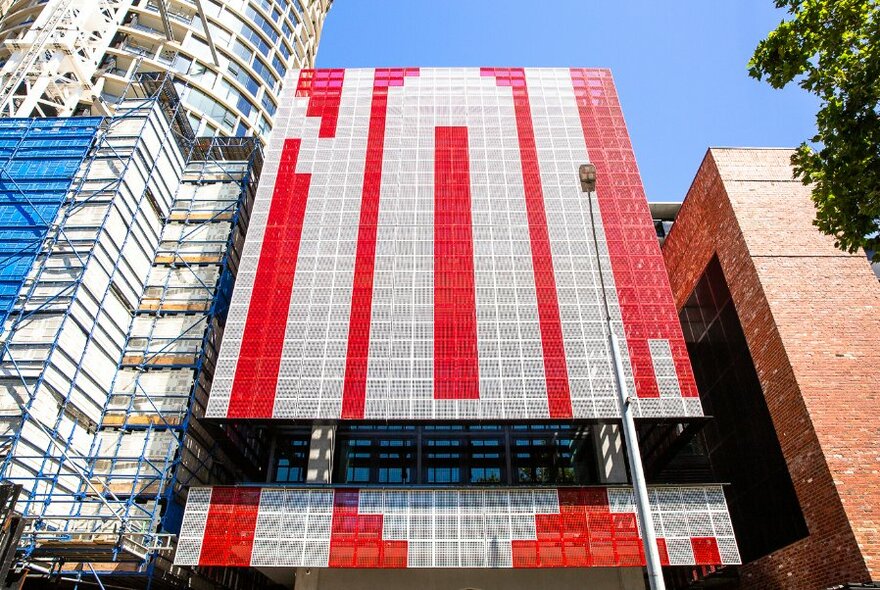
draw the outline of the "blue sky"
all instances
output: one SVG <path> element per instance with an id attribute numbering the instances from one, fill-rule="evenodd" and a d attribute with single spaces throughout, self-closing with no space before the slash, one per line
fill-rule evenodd
<path id="1" fill-rule="evenodd" d="M 748 77 L 745 67 L 756 45 L 785 16 L 766 0 L 336 0 L 325 25 L 317 62 L 318 67 L 430 66 L 592 66 L 612 69 L 649 200 L 682 200 L 708 146 L 795 146 L 813 134 L 816 100 L 795 85 L 779 92 Z"/>

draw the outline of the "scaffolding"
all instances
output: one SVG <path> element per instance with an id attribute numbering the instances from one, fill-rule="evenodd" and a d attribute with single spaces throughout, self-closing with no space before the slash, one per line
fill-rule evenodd
<path id="1" fill-rule="evenodd" d="M 78 164 L 9 312 L 0 350 L 0 382 L 15 404 L 7 412 L 8 450 L 0 468 L 3 480 L 23 486 L 18 508 L 25 522 L 20 551 L 27 568 L 75 583 L 112 576 L 128 585 L 197 583 L 214 575 L 209 584 L 231 587 L 252 587 L 260 583 L 254 572 L 198 572 L 171 567 L 170 554 L 181 522 L 186 491 L 190 485 L 231 481 L 243 474 L 231 471 L 260 439 L 254 432 L 237 431 L 240 447 L 201 420 L 263 155 L 258 140 L 251 138 L 194 138 L 169 76 L 147 74 L 131 85 L 116 117 L 89 120 L 96 130 Z"/>

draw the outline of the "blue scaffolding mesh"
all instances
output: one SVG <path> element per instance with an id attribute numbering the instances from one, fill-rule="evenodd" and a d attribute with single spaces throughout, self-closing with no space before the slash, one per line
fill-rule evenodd
<path id="1" fill-rule="evenodd" d="M 0 327 L 5 320 L 39 251 L 50 226 L 53 222 L 81 163 L 88 152 L 102 119 L 98 118 L 0 119 Z"/>

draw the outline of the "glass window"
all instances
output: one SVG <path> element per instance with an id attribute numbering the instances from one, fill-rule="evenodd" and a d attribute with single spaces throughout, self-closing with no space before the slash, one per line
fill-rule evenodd
<path id="1" fill-rule="evenodd" d="M 405 484 L 414 483 L 415 461 L 415 440 L 394 431 L 373 433 L 367 432 L 360 433 L 356 432 L 337 431 L 337 448 L 335 465 L 334 482 L 353 484 Z"/>
<path id="2" fill-rule="evenodd" d="M 299 483 L 305 482 L 308 461 L 310 437 L 308 432 L 303 431 L 299 433 L 277 437 L 276 442 L 274 465 L 271 474 L 272 482 Z"/>
<path id="3" fill-rule="evenodd" d="M 272 65 L 282 78 L 285 76 L 287 70 L 282 60 L 277 57 L 279 56 L 273 56 Z"/>
<path id="4" fill-rule="evenodd" d="M 430 424 L 426 425 L 343 425 L 338 428 L 334 482 L 340 483 L 365 484 L 480 485 L 587 485 L 599 483 L 595 452 L 589 425 L 554 424 L 546 425 L 452 424 Z"/>
<path id="5" fill-rule="evenodd" d="M 172 69 L 180 73 L 184 74 L 188 73 L 193 60 L 185 55 L 178 53 L 175 58 L 172 64 Z"/>
<path id="6" fill-rule="evenodd" d="M 194 81 L 210 89 L 215 83 L 218 75 L 215 73 L 206 66 L 198 61 L 194 61 L 191 66 L 188 72 L 190 78 Z"/>
<path id="7" fill-rule="evenodd" d="M 282 40 L 278 48 L 284 59 L 284 64 L 289 63 L 291 56 L 291 52 L 286 43 Z M 291 40 L 292 43 L 295 43 L 295 41 Z"/>
<path id="8" fill-rule="evenodd" d="M 270 22 L 255 10 L 251 5 L 246 6 L 244 11 L 247 17 L 248 17 L 265 33 L 268 38 L 273 39 L 277 37 L 277 32 Z"/>
<path id="9" fill-rule="evenodd" d="M 184 42 L 184 49 L 191 53 L 205 62 L 213 62 L 213 56 L 206 41 L 194 35 L 192 35 Z"/>
<path id="10" fill-rule="evenodd" d="M 232 45 L 232 50 L 235 55 L 242 59 L 245 63 L 249 64 L 253 58 L 254 54 L 252 50 L 245 45 L 241 40 L 235 39 Z"/>
<path id="11" fill-rule="evenodd" d="M 461 462 L 462 456 L 461 443 L 460 439 L 438 438 L 424 440 L 423 459 L 424 482 L 430 484 L 457 484 L 462 483 Z"/>
<path id="12" fill-rule="evenodd" d="M 468 459 L 469 483 L 476 484 L 499 484 L 503 482 L 503 441 L 499 438 L 477 438 L 469 440 L 470 451 Z"/>
<path id="13" fill-rule="evenodd" d="M 270 116 L 274 116 L 277 108 L 274 102 L 268 94 L 269 93 L 264 93 L 261 100 L 261 103 L 264 109 L 268 112 Z"/>
<path id="14" fill-rule="evenodd" d="M 535 425 L 526 427 L 514 427 L 514 431 L 511 435 L 511 462 L 513 467 L 515 484 L 575 484 L 584 485 L 598 482 L 598 474 L 595 453 L 589 426 L 559 425 Z"/>
<path id="15" fill-rule="evenodd" d="M 256 5 L 258 6 L 268 13 L 272 11 L 272 3 L 268 0 L 255 0 Z"/>
<path id="16" fill-rule="evenodd" d="M 181 97 L 185 104 L 197 111 L 204 113 L 216 121 L 220 122 L 224 127 L 225 130 L 231 133 L 236 122 L 236 118 L 234 114 L 212 98 L 208 96 L 195 87 L 189 87 Z"/>
<path id="17" fill-rule="evenodd" d="M 256 79 L 238 66 L 232 63 L 227 66 L 227 70 L 234 79 L 245 87 L 250 94 L 254 96 L 259 92 L 260 85 Z"/>
<path id="18" fill-rule="evenodd" d="M 264 137 L 268 135 L 271 129 L 271 126 L 269 122 L 262 114 L 259 118 L 259 123 L 257 127 L 257 136 Z"/>
<path id="19" fill-rule="evenodd" d="M 252 67 L 257 74 L 265 83 L 268 88 L 273 92 L 277 90 L 279 83 L 279 81 L 266 64 L 259 58 L 254 60 Z"/>

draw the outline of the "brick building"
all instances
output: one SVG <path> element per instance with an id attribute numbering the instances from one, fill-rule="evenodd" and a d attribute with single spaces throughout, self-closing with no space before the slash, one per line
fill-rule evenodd
<path id="1" fill-rule="evenodd" d="M 811 224 L 813 211 L 808 188 L 792 178 L 789 149 L 711 149 L 707 154 L 672 227 L 659 225 L 665 238 L 663 252 L 706 414 L 716 417 L 702 433 L 715 476 L 731 484 L 725 489 L 744 563 L 739 572 L 742 588 L 825 588 L 880 579 L 880 294 L 880 287 L 863 254 L 845 255 Z M 657 207 L 654 218 L 670 213 Z"/>

